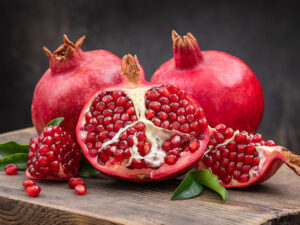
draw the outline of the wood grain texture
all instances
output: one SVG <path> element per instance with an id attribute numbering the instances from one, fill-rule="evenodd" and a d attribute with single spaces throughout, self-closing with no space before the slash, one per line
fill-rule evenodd
<path id="1" fill-rule="evenodd" d="M 8 176 L 0 171 L 0 224 L 121 224 L 205 224 L 216 225 L 223 224 L 227 225 L 238 224 L 264 224 L 268 225 L 283 224 L 300 224 L 300 179 L 284 165 L 274 177 L 263 184 L 248 188 L 236 190 L 229 190 L 229 200 L 223 205 L 219 196 L 209 190 L 205 190 L 201 196 L 189 200 L 175 201 L 169 200 L 180 180 L 174 180 L 157 183 L 139 184 L 102 177 L 86 179 L 87 192 L 85 196 L 77 196 L 73 190 L 69 189 L 66 182 L 58 182 L 42 181 L 38 182 L 42 189 L 41 195 L 37 198 L 28 197 L 21 184 L 25 178 L 23 171 L 16 176 Z M 30 128 L 0 135 L 0 142 L 14 140 L 24 144 L 28 142 L 30 137 L 35 134 L 35 130 Z"/>

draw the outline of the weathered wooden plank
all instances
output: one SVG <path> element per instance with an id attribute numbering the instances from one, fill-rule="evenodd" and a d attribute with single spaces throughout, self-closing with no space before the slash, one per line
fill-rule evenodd
<path id="1" fill-rule="evenodd" d="M 221 203 L 220 197 L 207 189 L 200 197 L 182 201 L 169 201 L 170 196 L 180 181 L 174 180 L 157 183 L 138 184 L 109 178 L 91 178 L 86 180 L 88 190 L 86 196 L 79 196 L 69 189 L 65 182 L 58 182 L 42 181 L 38 182 L 42 189 L 41 195 L 37 198 L 28 197 L 22 188 L 22 182 L 25 178 L 24 173 L 20 172 L 18 176 L 7 176 L 0 171 L 0 224 L 208 224 L 212 225 L 217 224 L 300 224 L 300 179 L 285 166 L 280 169 L 276 175 L 263 184 L 244 189 L 234 190 L 229 190 L 229 199 L 227 203 Z M 0 142 L 14 140 L 23 143 L 28 143 L 30 137 L 36 132 L 30 128 L 0 135 Z"/>

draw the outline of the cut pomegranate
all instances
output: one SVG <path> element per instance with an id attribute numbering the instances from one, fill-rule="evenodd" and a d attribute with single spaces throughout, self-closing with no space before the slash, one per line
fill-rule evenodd
<path id="1" fill-rule="evenodd" d="M 18 172 L 18 166 L 14 164 L 8 164 L 10 165 L 6 165 L 4 170 L 7 176 L 8 175 L 16 175 Z"/>
<path id="2" fill-rule="evenodd" d="M 81 195 L 85 195 L 86 193 L 86 186 L 83 184 L 77 184 L 74 189 L 76 193 L 76 194 Z"/>
<path id="3" fill-rule="evenodd" d="M 34 92 L 31 110 L 32 110 L 32 121 L 39 135 L 42 132 L 44 127 L 52 120 L 59 117 L 64 117 L 61 127 L 75 138 L 75 129 L 81 109 L 94 92 L 101 88 L 119 84 L 123 79 L 120 73 L 120 66 L 121 59 L 112 53 L 105 50 L 82 51 L 81 49 L 85 36 L 81 37 L 76 43 L 71 42 L 65 34 L 63 38 L 64 44 L 59 47 L 52 53 L 45 47 L 42 47 L 49 59 L 50 63 L 50 67 L 42 77 L 36 86 Z"/>
<path id="4" fill-rule="evenodd" d="M 30 142 L 30 148 L 28 152 L 28 158 L 26 174 L 27 177 L 32 179 L 49 180 L 69 180 L 71 177 L 75 177 L 77 175 L 79 168 L 79 163 L 81 155 L 77 144 L 73 140 L 70 135 L 65 132 L 61 127 L 55 126 L 46 127 L 39 137 L 33 137 Z"/>
<path id="5" fill-rule="evenodd" d="M 33 180 L 28 179 L 23 182 L 23 186 L 25 189 L 30 186 L 35 185 L 36 185 L 36 182 Z"/>
<path id="6" fill-rule="evenodd" d="M 71 178 L 68 182 L 69 188 L 74 189 L 75 186 L 79 184 L 85 184 L 84 180 L 82 178 L 78 177 L 74 178 Z"/>
<path id="7" fill-rule="evenodd" d="M 274 141 L 270 140 L 264 141 L 261 134 L 250 134 L 245 131 L 241 131 L 237 130 L 233 132 L 232 128 L 226 128 L 225 124 L 220 124 L 213 128 L 210 129 L 211 136 L 209 141 L 207 150 L 197 165 L 197 169 L 206 168 L 210 169 L 214 174 L 218 176 L 221 185 L 227 188 L 233 188 L 246 187 L 263 182 L 272 176 L 280 167 L 284 163 L 294 170 L 296 174 L 300 175 L 300 156 L 295 155 L 282 146 L 277 146 Z"/>
<path id="8" fill-rule="evenodd" d="M 174 84 L 185 91 L 198 102 L 204 109 L 207 120 L 211 126 L 215 126 L 221 122 L 234 129 L 244 130 L 253 133 L 257 130 L 263 115 L 264 109 L 264 98 L 261 86 L 255 75 L 249 67 L 242 61 L 238 58 L 226 53 L 218 51 L 200 51 L 197 41 L 194 36 L 190 33 L 183 37 L 179 36 L 174 30 L 172 33 L 174 57 L 163 64 L 159 67 L 151 78 L 151 82 L 158 83 L 165 83 Z"/>
<path id="9" fill-rule="evenodd" d="M 36 197 L 40 194 L 41 190 L 42 189 L 38 186 L 36 185 L 32 185 L 30 186 L 29 186 L 25 189 L 28 195 L 32 197 Z"/>
<path id="10" fill-rule="evenodd" d="M 174 85 L 158 84 L 148 84 L 144 78 L 144 73 L 137 60 L 130 55 L 126 55 L 122 60 L 122 72 L 128 81 L 116 86 L 99 90 L 88 102 L 84 107 L 78 122 L 76 132 L 78 142 L 86 157 L 94 167 L 105 174 L 125 179 L 137 181 L 150 181 L 170 178 L 184 172 L 193 166 L 202 155 L 209 139 L 209 133 L 203 111 L 195 101 Z"/>

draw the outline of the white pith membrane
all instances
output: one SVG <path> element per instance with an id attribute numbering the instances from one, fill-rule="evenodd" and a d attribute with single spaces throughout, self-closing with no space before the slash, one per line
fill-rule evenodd
<path id="1" fill-rule="evenodd" d="M 134 144 L 130 150 L 131 155 L 130 158 L 120 161 L 115 161 L 114 156 L 110 156 L 108 161 L 102 167 L 109 166 L 110 171 L 117 171 L 121 166 L 126 167 L 129 169 L 131 164 L 134 160 L 144 160 L 144 161 L 148 168 L 139 169 L 141 173 L 137 175 L 138 179 L 151 178 L 157 169 L 159 169 L 165 162 L 166 152 L 162 148 L 162 144 L 173 136 L 177 134 L 181 136 L 181 141 L 189 140 L 192 138 L 190 134 L 174 130 L 165 129 L 154 125 L 152 121 L 148 120 L 145 115 L 146 111 L 146 107 L 145 100 L 147 91 L 158 86 L 149 85 L 149 86 L 133 88 L 122 88 L 118 90 L 112 90 L 115 91 L 120 91 L 126 95 L 133 103 L 137 120 L 131 124 L 119 129 L 116 133 L 115 136 L 108 141 L 104 142 L 98 152 L 102 151 L 105 147 L 120 141 L 119 140 L 121 133 L 131 127 L 134 127 L 137 123 L 142 122 L 145 126 L 146 141 L 151 144 L 150 152 L 144 156 L 140 155 L 137 146 L 138 141 L 135 133 L 133 138 Z M 82 141 L 87 137 L 88 132 L 84 129 L 86 122 L 85 116 L 82 116 L 80 135 Z M 201 142 L 199 139 L 199 146 L 205 145 L 208 140 L 208 138 Z M 187 154 L 191 154 L 191 152 L 180 152 L 179 161 L 181 157 Z M 202 153 L 196 153 L 201 147 L 197 151 L 192 153 L 197 157 L 201 157 Z M 189 162 L 186 160 L 182 160 L 178 165 L 183 165 Z M 88 113 L 90 107 L 86 107 L 84 113 L 81 115 Z M 202 133 L 208 137 L 208 131 L 207 129 Z M 126 175 L 130 176 L 131 171 L 127 171 Z M 93 160 L 92 164 L 95 165 L 96 160 Z M 111 90 L 103 90 L 109 92 Z M 97 159 L 97 156 L 93 157 Z M 196 161 L 193 158 L 192 161 Z"/>
<path id="2" fill-rule="evenodd" d="M 269 164 L 270 164 L 275 160 L 280 160 L 281 162 L 280 163 L 284 162 L 285 160 L 284 156 L 283 156 L 280 151 L 284 148 L 280 146 L 270 146 L 262 145 L 259 141 L 258 143 L 254 143 L 255 145 L 255 150 L 257 151 L 259 159 L 260 159 L 259 164 L 255 167 L 251 167 L 248 173 L 250 178 L 245 182 L 244 181 L 245 184 L 254 183 L 259 180 L 263 181 L 265 179 L 260 177 L 268 168 Z M 210 152 L 222 146 L 227 146 L 228 142 L 235 141 L 235 136 L 236 136 L 241 133 L 239 130 L 235 130 L 231 138 L 225 139 L 222 143 L 215 145 L 217 146 L 212 145 L 208 145 L 206 150 L 204 154 L 203 153 L 203 158 Z M 237 180 L 232 176 L 231 175 L 231 179 L 230 183 L 224 184 L 222 180 L 220 178 L 219 181 L 226 187 L 242 187 L 241 182 Z M 212 171 L 212 168 L 207 166 L 203 161 L 199 161 L 197 168 L 207 168 Z M 209 127 L 210 131 L 211 136 L 212 135 L 217 132 L 216 129 L 212 128 Z M 249 138 L 249 134 L 247 134 L 248 139 Z M 277 168 L 276 169 L 274 172 L 276 172 Z"/>

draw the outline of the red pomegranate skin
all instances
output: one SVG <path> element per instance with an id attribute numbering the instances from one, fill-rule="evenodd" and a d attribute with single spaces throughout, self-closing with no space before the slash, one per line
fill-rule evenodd
<path id="1" fill-rule="evenodd" d="M 251 69 L 240 59 L 227 53 L 213 50 L 209 51 L 200 51 L 197 41 L 190 33 L 182 39 L 177 33 L 173 31 L 174 51 L 174 58 L 172 58 L 160 66 L 153 75 L 151 82 L 158 83 L 168 83 L 175 84 L 184 90 L 200 103 L 204 110 L 205 114 L 210 126 L 215 126 L 220 123 L 224 124 L 235 129 L 245 130 L 253 134 L 257 129 L 263 116 L 264 110 L 264 95 L 259 81 Z"/>
<path id="2" fill-rule="evenodd" d="M 62 128 L 75 137 L 75 129 L 80 112 L 83 106 L 94 92 L 101 88 L 117 84 L 122 82 L 124 78 L 120 74 L 120 69 L 121 59 L 115 55 L 108 51 L 104 50 L 82 51 L 80 47 L 83 41 L 84 37 L 80 39 L 74 44 L 68 40 L 64 35 L 64 45 L 60 46 L 53 54 L 46 48 L 44 49 L 50 60 L 50 67 L 41 78 L 35 88 L 32 104 L 32 121 L 39 135 L 45 126 L 54 118 L 61 117 L 65 118 L 61 125 Z"/>

